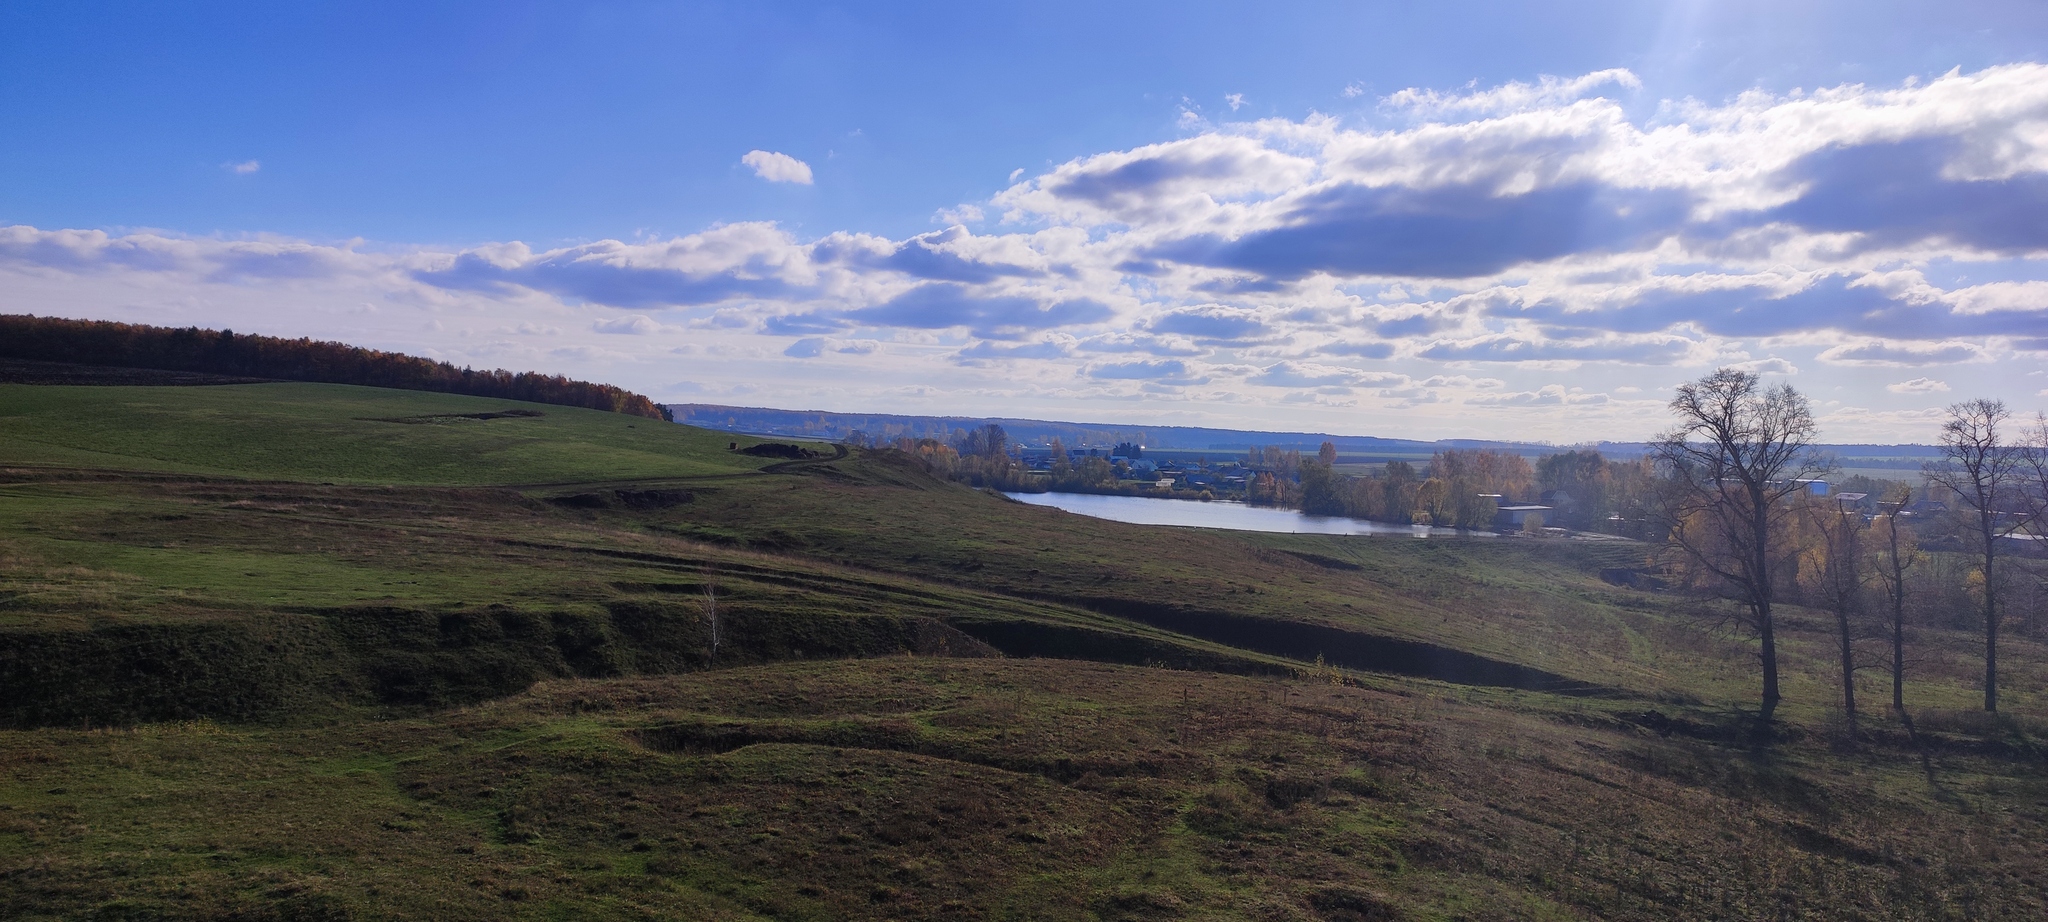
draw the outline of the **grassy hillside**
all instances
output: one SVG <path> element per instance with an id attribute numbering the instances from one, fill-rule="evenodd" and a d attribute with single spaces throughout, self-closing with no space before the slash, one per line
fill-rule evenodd
<path id="1" fill-rule="evenodd" d="M 702 476 L 756 470 L 768 461 L 724 452 L 730 436 L 594 410 L 420 392 L 336 385 L 283 383 L 184 388 L 136 387 L 56 387 L 0 384 L 0 465 L 27 464 L 333 483 L 468 485 Z"/>
<path id="2" fill-rule="evenodd" d="M 1754 738 L 1742 714 L 1755 697 L 1751 648 L 1718 628 L 1718 603 L 1609 585 L 1601 571 L 1642 566 L 1645 548 L 1623 542 L 1412 540 L 1163 530 L 1092 520 L 938 481 L 890 453 L 788 461 L 727 451 L 730 436 L 590 411 L 340 386 L 277 384 L 178 388 L 0 386 L 0 905 L 23 918 L 1389 919 L 2039 917 L 2048 887 L 2043 646 L 2023 635 L 2006 646 L 2008 716 L 1973 716 L 1973 637 L 1927 627 L 1915 647 L 1912 723 L 1878 714 L 1857 741 L 1840 736 L 1825 621 L 1794 607 L 1781 625 L 1787 699 L 1776 735 Z"/>
<path id="3" fill-rule="evenodd" d="M 1952 748 L 1871 747 L 1850 756 L 1796 741 L 1755 752 L 1646 730 L 1611 713 L 1546 698 L 1396 682 L 1359 687 L 1042 660 L 892 658 L 702 672 L 685 677 L 549 683 L 508 701 L 430 716 L 302 729 L 167 723 L 125 731 L 0 732 L 0 883 L 17 918 L 683 918 L 712 920 L 965 919 L 2024 919 L 2048 912 L 2039 764 Z"/>

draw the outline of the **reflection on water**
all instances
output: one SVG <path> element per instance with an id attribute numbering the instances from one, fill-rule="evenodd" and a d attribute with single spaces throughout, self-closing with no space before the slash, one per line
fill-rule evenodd
<path id="1" fill-rule="evenodd" d="M 1292 510 L 1248 506 L 1237 502 L 1204 502 L 1147 497 L 1052 493 L 1006 493 L 1010 497 L 1029 504 L 1055 507 L 1070 512 L 1132 524 L 1185 526 L 1266 532 L 1347 535 L 1387 535 L 1420 537 L 1462 534 L 1454 529 L 1399 525 L 1350 518 L 1306 515 Z"/>

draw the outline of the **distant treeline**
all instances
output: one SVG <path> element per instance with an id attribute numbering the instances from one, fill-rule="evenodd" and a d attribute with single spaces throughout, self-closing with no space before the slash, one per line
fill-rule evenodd
<path id="1" fill-rule="evenodd" d="M 419 390 L 595 409 L 651 418 L 668 418 L 668 413 L 644 396 L 616 387 L 532 372 L 480 371 L 409 355 L 365 349 L 334 342 L 235 334 L 229 330 L 208 330 L 0 314 L 0 358 L 131 368 L 143 368 L 237 376 Z"/>

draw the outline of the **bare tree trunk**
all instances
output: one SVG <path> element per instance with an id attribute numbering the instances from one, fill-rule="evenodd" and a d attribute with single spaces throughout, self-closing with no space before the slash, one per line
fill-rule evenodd
<path id="1" fill-rule="evenodd" d="M 1773 719 L 1774 712 L 1780 701 L 1779 680 L 1773 623 L 1768 600 L 1762 600 L 1753 609 L 1757 614 L 1757 624 L 1761 645 L 1761 663 L 1763 682 L 1760 715 L 1761 721 L 1767 724 Z"/>
<path id="2" fill-rule="evenodd" d="M 1999 622 L 1999 614 L 1996 607 L 1996 582 L 1992 568 L 1995 555 L 1993 550 L 1995 538 L 1986 528 L 1984 563 L 1984 605 L 1986 646 L 1985 665 L 1985 687 L 1984 710 L 1994 714 L 1997 710 L 1997 642 Z"/>
<path id="3" fill-rule="evenodd" d="M 1902 591 L 1895 590 L 1893 600 L 1892 639 L 1892 705 L 1895 711 L 1904 713 L 1903 692 L 1903 614 L 1904 608 Z"/>
<path id="4" fill-rule="evenodd" d="M 1752 591 L 1756 599 L 1752 609 L 1756 616 L 1761 648 L 1761 666 L 1763 674 L 1763 686 L 1760 717 L 1765 725 L 1771 722 L 1780 698 L 1773 609 L 1774 593 L 1771 578 L 1769 539 L 1771 532 L 1768 500 L 1759 484 L 1750 487 L 1753 551 L 1752 573 L 1755 585 Z"/>
<path id="5" fill-rule="evenodd" d="M 1903 688 L 1904 680 L 1904 631 L 1907 571 L 1913 563 L 1913 549 L 1901 543 L 1910 538 L 1902 538 L 1900 517 L 1911 498 L 1911 489 L 1907 490 L 1894 501 L 1883 502 L 1892 509 L 1885 519 L 1885 544 L 1883 557 L 1879 562 L 1878 575 L 1886 594 L 1890 610 L 1892 706 L 1895 712 L 1904 714 Z"/>
<path id="6" fill-rule="evenodd" d="M 1848 732 L 1852 738 L 1856 732 L 1858 719 L 1855 690 L 1855 616 L 1860 615 L 1862 591 L 1865 583 L 1862 567 L 1864 550 L 1862 536 L 1867 523 L 1858 510 L 1837 502 L 1807 502 L 1804 507 L 1821 539 L 1822 558 L 1818 571 L 1813 574 L 1816 588 L 1834 617 L 1837 636 L 1843 706 Z"/>
<path id="7" fill-rule="evenodd" d="M 1848 730 L 1852 736 L 1856 733 L 1857 716 L 1855 699 L 1854 676 L 1855 669 L 1850 621 L 1847 607 L 1838 605 L 1835 612 L 1838 634 L 1843 686 L 1843 700 Z"/>

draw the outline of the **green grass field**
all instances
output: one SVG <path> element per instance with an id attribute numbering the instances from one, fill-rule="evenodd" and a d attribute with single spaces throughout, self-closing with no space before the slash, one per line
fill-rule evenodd
<path id="1" fill-rule="evenodd" d="M 1783 617 L 1786 702 L 1775 737 L 1749 735 L 1756 672 L 1749 643 L 1718 628 L 1721 602 L 1610 586 L 1600 571 L 1645 565 L 1641 544 L 1552 540 L 1412 540 L 1160 530 L 1084 518 L 941 482 L 887 453 L 785 463 L 727 451 L 731 436 L 590 411 L 375 389 L 295 384 L 149 388 L 0 386 L 0 902 L 9 918 L 1401 919 L 2040 918 L 2048 888 L 2043 644 L 2023 630 L 2006 645 L 2005 716 L 1976 715 L 1972 635 L 1923 625 L 1908 691 L 1914 722 L 1869 712 L 1861 739 L 1841 736 L 1826 620 L 1794 606 Z M 1862 689 L 1867 708 L 1887 697 L 1874 669 Z"/>
<path id="2" fill-rule="evenodd" d="M 209 387 L 46 387 L 0 384 L 0 464 L 30 464 L 259 479 L 363 484 L 446 485 L 577 482 L 707 476 L 759 469 L 767 461 L 724 452 L 728 435 L 592 410 L 428 393 L 335 385 L 279 383 Z M 483 419 L 464 417 L 509 411 L 537 414 Z"/>

